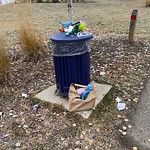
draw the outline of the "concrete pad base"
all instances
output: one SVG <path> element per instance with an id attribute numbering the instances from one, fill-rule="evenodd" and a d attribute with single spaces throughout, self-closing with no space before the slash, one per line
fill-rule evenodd
<path id="1" fill-rule="evenodd" d="M 69 110 L 69 103 L 67 99 L 63 98 L 60 97 L 55 95 L 54 93 L 56 89 L 56 85 L 52 85 L 54 86 L 51 86 L 45 90 L 37 94 L 35 97 L 44 101 L 48 101 L 47 102 L 59 104 L 64 106 L 65 109 Z M 96 92 L 96 98 L 95 107 L 96 107 L 107 93 L 108 93 L 112 86 L 111 85 L 101 84 L 96 83 L 92 83 Z M 76 113 L 78 113 L 83 116 L 83 117 L 87 119 L 91 114 L 93 111 L 94 110 L 90 110 L 86 111 L 81 111 Z"/>

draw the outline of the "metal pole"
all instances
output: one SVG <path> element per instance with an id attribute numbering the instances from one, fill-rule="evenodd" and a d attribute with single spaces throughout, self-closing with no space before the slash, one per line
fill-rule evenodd
<path id="1" fill-rule="evenodd" d="M 129 36 L 129 42 L 134 42 L 134 36 L 136 24 L 137 20 L 138 10 L 133 10 L 131 16 L 130 23 Z"/>
<path id="2" fill-rule="evenodd" d="M 73 9 L 72 0 L 67 0 L 68 15 L 70 20 L 73 20 Z"/>

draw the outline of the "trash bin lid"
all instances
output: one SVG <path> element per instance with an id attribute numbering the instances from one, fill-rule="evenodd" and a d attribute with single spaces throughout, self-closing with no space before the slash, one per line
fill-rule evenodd
<path id="1" fill-rule="evenodd" d="M 93 36 L 93 34 L 88 32 L 83 32 L 82 34 L 82 32 L 75 35 L 68 35 L 68 36 L 64 33 L 66 32 L 59 32 L 55 34 L 50 37 L 51 40 L 57 42 L 73 42 L 81 40 L 87 40 L 92 38 Z"/>

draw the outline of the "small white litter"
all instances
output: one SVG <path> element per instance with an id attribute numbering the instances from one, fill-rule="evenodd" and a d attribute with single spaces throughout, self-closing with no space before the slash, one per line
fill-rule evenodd
<path id="1" fill-rule="evenodd" d="M 124 110 L 126 105 L 125 103 L 118 103 L 117 106 L 118 110 L 121 111 L 119 110 Z"/>
<path id="2" fill-rule="evenodd" d="M 27 94 L 23 93 L 22 94 L 22 98 L 27 98 L 29 96 Z"/>
<path id="3" fill-rule="evenodd" d="M 117 103 L 117 108 L 120 112 L 120 110 L 124 110 L 126 108 L 126 104 L 125 103 L 121 103 L 121 99 L 118 97 L 117 96 L 116 101 L 118 104 Z"/>
<path id="4" fill-rule="evenodd" d="M 117 104 L 118 103 L 122 102 L 121 101 L 121 100 L 118 96 L 116 99 Z"/>
<path id="5" fill-rule="evenodd" d="M 101 77 L 102 76 L 106 74 L 106 72 L 100 72 Z"/>

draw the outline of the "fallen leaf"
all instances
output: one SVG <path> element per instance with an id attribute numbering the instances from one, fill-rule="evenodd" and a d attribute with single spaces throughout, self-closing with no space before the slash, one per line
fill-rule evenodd
<path id="1" fill-rule="evenodd" d="M 15 145 L 17 147 L 19 147 L 21 145 L 18 141 Z"/>
<path id="2" fill-rule="evenodd" d="M 130 120 L 126 118 L 125 117 L 124 121 L 127 122 Z"/>
<path id="3" fill-rule="evenodd" d="M 122 135 L 126 135 L 128 133 L 126 132 L 122 132 Z"/>
<path id="4" fill-rule="evenodd" d="M 21 124 L 24 124 L 26 122 L 25 118 L 22 118 L 21 120 Z"/>
<path id="5" fill-rule="evenodd" d="M 94 123 L 89 123 L 89 126 L 92 126 L 93 124 Z"/>
<path id="6" fill-rule="evenodd" d="M 29 106 L 25 105 L 22 107 L 26 110 L 29 110 L 31 108 Z"/>
<path id="7" fill-rule="evenodd" d="M 123 117 L 121 115 L 117 115 L 118 119 L 119 118 Z"/>
<path id="8" fill-rule="evenodd" d="M 133 101 L 137 102 L 139 99 L 140 98 L 134 98 Z"/>
<path id="9" fill-rule="evenodd" d="M 128 125 L 128 128 L 132 128 L 132 126 L 130 125 Z"/>
<path id="10" fill-rule="evenodd" d="M 76 127 L 76 124 L 74 122 L 73 127 Z"/>
<path id="11" fill-rule="evenodd" d="M 122 127 L 123 130 L 127 130 L 127 127 L 125 126 Z"/>
<path id="12" fill-rule="evenodd" d="M 91 139 L 88 141 L 89 145 L 91 145 L 95 142 L 93 141 L 95 140 Z"/>
<path id="13" fill-rule="evenodd" d="M 133 147 L 133 150 L 138 150 L 137 147 Z"/>

